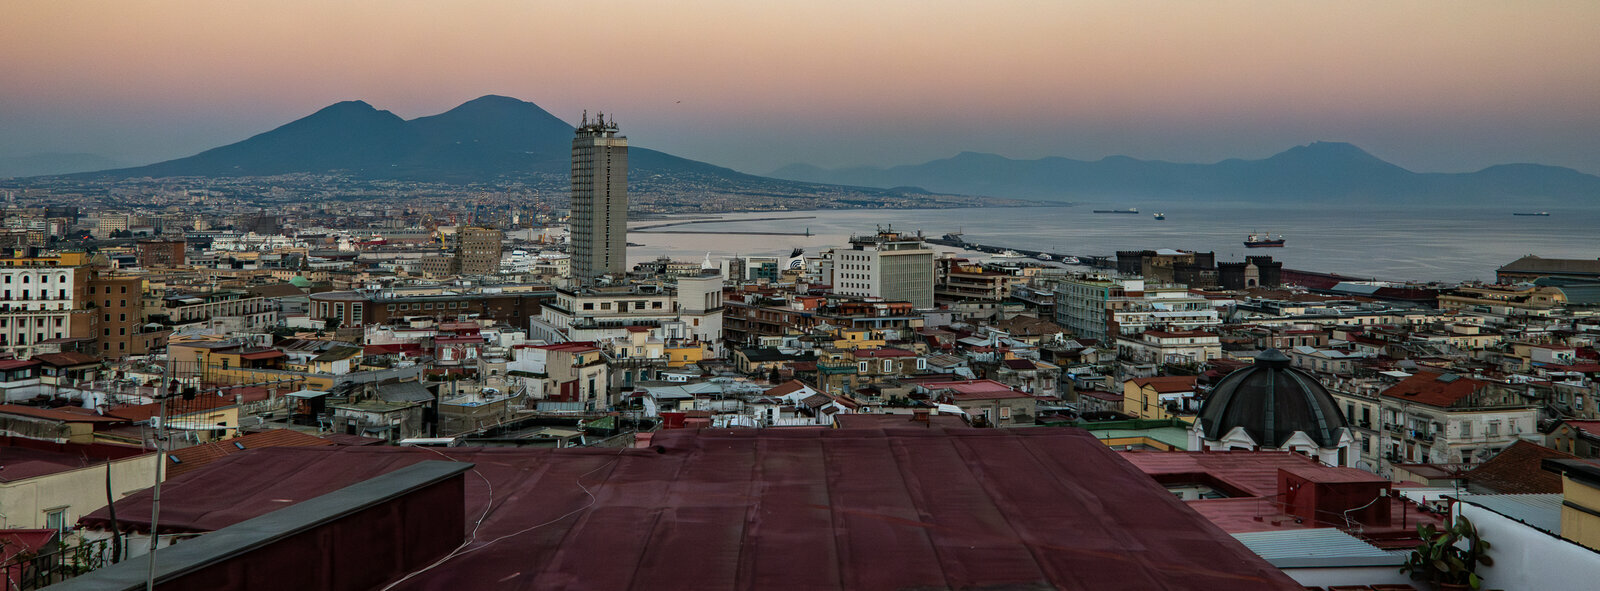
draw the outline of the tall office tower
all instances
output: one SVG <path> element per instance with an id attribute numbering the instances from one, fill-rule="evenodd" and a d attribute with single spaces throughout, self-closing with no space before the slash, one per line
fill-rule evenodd
<path id="1" fill-rule="evenodd" d="M 458 229 L 456 240 L 457 241 L 456 262 L 460 275 L 493 275 L 499 272 L 502 250 L 503 233 L 499 229 L 477 226 L 463 226 Z"/>
<path id="2" fill-rule="evenodd" d="M 627 173 L 627 138 L 617 135 L 616 121 L 607 122 L 602 112 L 592 124 L 585 113 L 581 125 L 577 128 L 572 150 L 571 207 L 571 275 L 580 285 L 605 274 L 622 275 L 626 272 Z"/>

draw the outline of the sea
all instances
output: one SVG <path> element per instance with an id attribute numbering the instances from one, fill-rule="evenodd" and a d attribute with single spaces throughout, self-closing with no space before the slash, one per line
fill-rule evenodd
<path id="1" fill-rule="evenodd" d="M 901 210 L 877 209 L 762 212 L 652 219 L 633 222 L 631 227 L 695 220 L 718 221 L 660 228 L 658 232 L 630 232 L 630 264 L 663 256 L 684 260 L 719 259 L 743 255 L 786 255 L 797 247 L 811 253 L 846 244 L 850 236 L 890 229 L 933 237 L 959 232 L 971 243 L 1085 256 L 1114 254 L 1120 250 L 1167 249 L 1216 252 L 1218 261 L 1242 261 L 1247 255 L 1270 255 L 1290 269 L 1336 273 L 1360 278 L 1391 281 L 1493 281 L 1495 269 L 1523 256 L 1594 259 L 1600 256 L 1600 208 L 1517 209 L 1513 207 L 1375 207 L 1329 204 L 1283 207 L 1253 203 L 1179 203 L 1153 207 L 1130 204 Z M 1283 248 L 1245 248 L 1243 242 L 1251 232 L 1284 237 Z M 1095 214 L 1091 210 L 1139 207 L 1139 214 Z M 1549 216 L 1514 216 L 1517 211 L 1548 211 Z M 706 232 L 771 232 L 785 235 L 719 234 Z M 1157 212 L 1165 214 L 1165 220 L 1153 219 Z"/>

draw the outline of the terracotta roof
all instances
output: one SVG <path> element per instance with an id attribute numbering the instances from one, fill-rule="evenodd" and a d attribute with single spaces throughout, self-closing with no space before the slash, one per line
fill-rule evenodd
<path id="1" fill-rule="evenodd" d="M 833 402 L 833 399 L 825 394 L 817 393 L 800 400 L 801 404 L 809 408 L 818 408 Z"/>
<path id="2" fill-rule="evenodd" d="M 0 361 L 0 371 L 13 370 L 28 367 L 34 367 L 43 365 L 39 361 L 32 359 L 5 359 Z"/>
<path id="3" fill-rule="evenodd" d="M 1496 494 L 1528 494 L 1561 493 L 1563 488 L 1560 474 L 1541 469 L 1541 461 L 1548 458 L 1576 459 L 1575 456 L 1523 440 L 1518 441 L 1464 475 L 1470 487 L 1487 489 Z"/>
<path id="4" fill-rule="evenodd" d="M 1193 392 L 1196 386 L 1197 376 L 1161 376 L 1159 377 L 1137 378 L 1129 380 L 1141 388 L 1147 387 L 1159 393 Z"/>
<path id="5" fill-rule="evenodd" d="M 765 391 L 764 394 L 768 396 L 778 397 L 793 393 L 809 387 L 808 385 L 798 380 L 790 380 Z"/>
<path id="6" fill-rule="evenodd" d="M 1443 408 L 1449 408 L 1488 384 L 1485 382 L 1452 374 L 1421 371 L 1383 391 L 1382 396 Z"/>
<path id="7" fill-rule="evenodd" d="M 1564 420 L 1562 422 L 1590 437 L 1600 437 L 1600 420 Z"/>
<path id="8" fill-rule="evenodd" d="M 101 362 L 101 358 L 76 352 L 63 352 L 61 353 L 50 353 L 34 355 L 33 359 L 40 361 L 47 364 L 59 367 L 93 364 L 97 364 Z"/>
<path id="9" fill-rule="evenodd" d="M 194 400 L 185 400 L 180 397 L 169 399 L 167 412 L 168 416 L 177 417 L 198 412 L 236 405 L 234 399 L 213 394 L 201 394 L 196 396 Z M 107 415 L 133 421 L 146 421 L 160 412 L 160 402 L 147 404 L 126 406 L 113 408 L 107 411 Z"/>
<path id="10" fill-rule="evenodd" d="M 220 458 L 252 449 L 271 447 L 303 447 L 336 445 L 332 442 L 316 436 L 287 429 L 273 429 L 240 437 L 193 446 L 169 452 L 166 473 L 169 478 L 200 468 Z"/>

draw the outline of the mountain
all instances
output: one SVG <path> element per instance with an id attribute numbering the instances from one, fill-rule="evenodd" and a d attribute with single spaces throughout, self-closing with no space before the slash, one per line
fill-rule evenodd
<path id="1" fill-rule="evenodd" d="M 1111 156 L 1093 162 L 1055 157 L 1021 161 L 992 154 L 966 152 L 921 164 L 884 168 L 862 167 L 827 170 L 803 164 L 789 165 L 770 174 L 776 178 L 873 187 L 918 186 L 937 192 L 1054 200 L 1083 201 L 1133 198 L 1176 199 L 1202 198 L 1241 201 L 1268 201 L 1278 199 L 1342 199 L 1370 202 L 1398 199 L 1420 202 L 1491 203 L 1501 199 L 1590 200 L 1600 196 L 1600 177 L 1565 168 L 1530 164 L 1499 165 L 1470 173 L 1417 173 L 1384 161 L 1349 143 L 1314 142 L 1259 160 L 1230 159 L 1210 164 L 1175 163 Z"/>
<path id="2" fill-rule="evenodd" d="M 466 102 L 444 113 L 408 120 L 359 100 L 336 103 L 305 117 L 247 139 L 182 158 L 144 166 L 71 175 L 82 178 L 266 176 L 297 173 L 340 174 L 356 178 L 470 183 L 553 175 L 564 178 L 570 173 L 571 143 L 575 128 L 533 103 L 509 97 L 489 95 Z M 630 182 L 643 189 L 685 182 L 710 190 L 779 196 L 817 191 L 816 184 L 755 176 L 637 146 L 629 148 Z M 857 193 L 885 195 L 900 193 L 886 189 L 860 188 Z"/>
<path id="3" fill-rule="evenodd" d="M 106 169 L 124 165 L 113 160 L 100 155 L 84 153 L 36 153 L 22 156 L 0 158 L 0 178 L 62 174 Z"/>

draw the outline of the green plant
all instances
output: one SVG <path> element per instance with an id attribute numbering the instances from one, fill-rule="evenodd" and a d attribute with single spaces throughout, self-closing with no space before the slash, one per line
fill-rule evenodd
<path id="1" fill-rule="evenodd" d="M 1480 537 L 1475 527 L 1466 517 L 1458 517 L 1453 525 L 1446 529 L 1440 530 L 1432 524 L 1422 524 L 1418 526 L 1418 534 L 1422 541 L 1411 553 L 1400 571 L 1408 574 L 1413 580 L 1427 580 L 1437 588 L 1449 586 L 1464 586 L 1475 590 L 1481 588 L 1483 580 L 1476 572 L 1478 566 L 1493 566 L 1493 561 L 1487 554 L 1491 544 Z"/>

